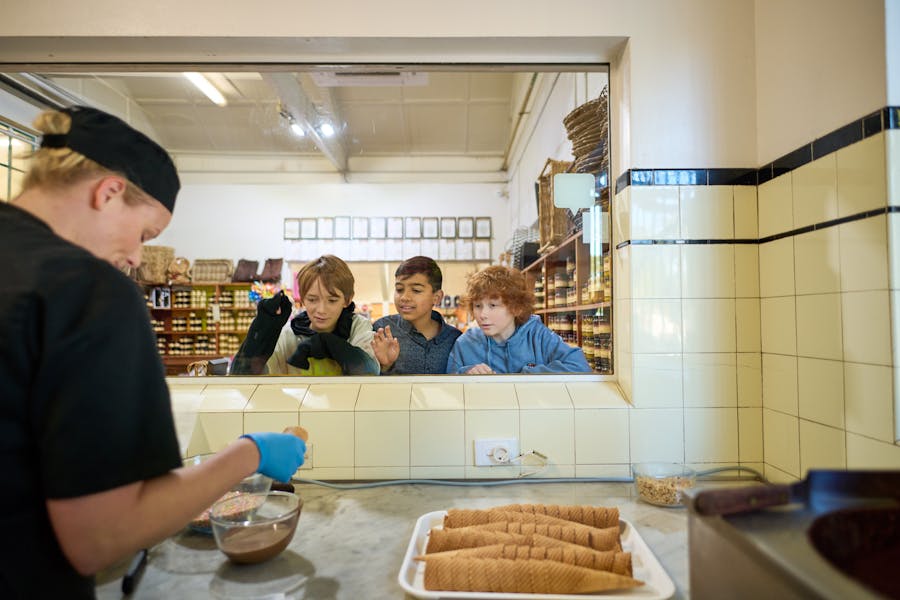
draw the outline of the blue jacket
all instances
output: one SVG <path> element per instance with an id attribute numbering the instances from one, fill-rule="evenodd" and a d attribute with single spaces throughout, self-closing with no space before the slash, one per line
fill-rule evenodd
<path id="1" fill-rule="evenodd" d="M 434 338 L 428 340 L 399 315 L 384 316 L 373 324 L 374 331 L 390 325 L 392 334 L 399 341 L 400 351 L 397 361 L 386 371 L 381 372 L 386 375 L 399 374 L 445 374 L 448 357 L 456 339 L 462 334 L 458 329 L 446 323 L 438 312 L 432 311 L 430 317 L 442 327 Z"/>
<path id="2" fill-rule="evenodd" d="M 569 346 L 558 335 L 547 328 L 536 315 L 532 315 L 523 325 L 519 326 L 505 343 L 499 343 L 487 336 L 479 329 L 469 329 L 458 338 L 450 354 L 447 366 L 447 373 L 464 373 L 477 364 L 482 363 L 486 364 L 496 373 L 587 372 L 591 371 L 581 349 Z"/>

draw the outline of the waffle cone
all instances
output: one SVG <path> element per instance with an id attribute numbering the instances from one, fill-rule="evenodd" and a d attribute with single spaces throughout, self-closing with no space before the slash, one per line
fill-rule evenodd
<path id="1" fill-rule="evenodd" d="M 445 557 L 470 558 L 500 558 L 512 560 L 523 560 L 528 559 L 549 560 L 590 569 L 606 571 L 632 577 L 631 554 L 612 551 L 596 551 L 572 544 L 567 544 L 563 546 L 551 547 L 505 544 L 490 545 L 442 552 L 416 557 L 417 560 L 427 561 Z"/>
<path id="2" fill-rule="evenodd" d="M 552 525 L 537 523 L 503 522 L 496 522 L 482 525 L 471 526 L 465 529 L 476 530 L 498 531 L 522 535 L 532 535 L 537 534 L 560 540 L 601 551 L 608 550 L 621 551 L 618 526 L 600 529 L 569 523 L 565 525 Z"/>
<path id="3" fill-rule="evenodd" d="M 426 554 L 498 544 L 517 544 L 532 545 L 532 536 L 513 534 L 503 531 L 479 530 L 470 528 L 448 529 L 435 529 L 431 530 L 426 549 Z"/>
<path id="4" fill-rule="evenodd" d="M 495 510 L 510 512 L 520 512 L 530 514 L 541 514 L 598 528 L 612 527 L 619 524 L 619 510 L 614 507 L 597 507 L 585 505 L 514 504 L 495 507 Z"/>
<path id="5" fill-rule="evenodd" d="M 592 570 L 548 560 L 527 559 L 523 560 L 445 557 L 427 561 L 424 576 L 424 588 L 430 590 L 514 593 L 579 594 L 635 587 L 643 583 L 629 577 L 608 572 Z"/>

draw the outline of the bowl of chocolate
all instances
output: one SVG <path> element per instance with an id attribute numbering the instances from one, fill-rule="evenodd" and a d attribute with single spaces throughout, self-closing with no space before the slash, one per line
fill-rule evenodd
<path id="1" fill-rule="evenodd" d="M 302 500 L 295 494 L 279 491 L 273 491 L 268 493 L 244 494 L 220 500 L 211 507 L 210 516 L 213 532 L 218 548 L 233 562 L 241 564 L 251 564 L 266 561 L 278 555 L 288 546 L 294 535 L 302 507 Z"/>
<path id="2" fill-rule="evenodd" d="M 273 486 L 273 479 L 261 474 L 257 473 L 245 478 L 235 485 L 218 500 L 222 500 L 242 494 L 266 494 Z M 192 519 L 188 525 L 189 529 L 196 532 L 211 535 L 212 531 L 210 520 L 211 506 Z M 189 466 L 198 465 L 212 458 L 215 454 L 202 454 L 183 459 L 183 466 Z"/>

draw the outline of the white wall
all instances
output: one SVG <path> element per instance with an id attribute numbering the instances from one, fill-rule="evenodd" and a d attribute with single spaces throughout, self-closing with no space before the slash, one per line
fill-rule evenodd
<path id="1" fill-rule="evenodd" d="M 202 185 L 190 184 L 184 186 L 179 194 L 172 223 L 154 243 L 173 246 L 177 254 L 193 260 L 197 258 L 219 258 L 263 260 L 284 255 L 283 218 L 345 215 L 372 216 L 489 216 L 493 218 L 494 258 L 502 249 L 502 244 L 509 235 L 505 186 L 500 184 L 326 184 L 304 185 Z"/>
<path id="2" fill-rule="evenodd" d="M 757 118 L 759 129 L 757 165 L 765 164 L 825 134 L 884 106 L 887 101 L 885 55 L 885 5 L 891 5 L 891 0 L 756 0 Z"/>

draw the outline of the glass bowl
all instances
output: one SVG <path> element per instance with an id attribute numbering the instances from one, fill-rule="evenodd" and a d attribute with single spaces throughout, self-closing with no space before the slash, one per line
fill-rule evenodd
<path id="1" fill-rule="evenodd" d="M 268 493 L 273 485 L 273 479 L 261 474 L 257 473 L 245 478 L 225 493 L 219 500 L 229 498 L 239 494 Z M 212 535 L 212 530 L 210 520 L 210 507 L 202 512 L 189 522 L 188 527 L 195 532 Z M 183 460 L 183 466 L 192 466 L 201 464 L 215 455 L 211 453 L 193 456 Z"/>
<path id="2" fill-rule="evenodd" d="M 243 564 L 259 563 L 277 556 L 287 547 L 293 537 L 302 507 L 302 501 L 299 496 L 286 492 L 274 491 L 267 494 L 243 494 L 218 501 L 211 509 L 210 517 L 214 536 L 218 547 L 232 562 Z"/>
<path id="3" fill-rule="evenodd" d="M 635 488 L 640 499 L 653 505 L 667 507 L 682 506 L 683 493 L 685 489 L 692 488 L 696 481 L 696 472 L 691 468 L 679 463 L 651 462 L 632 464 L 632 470 Z"/>

